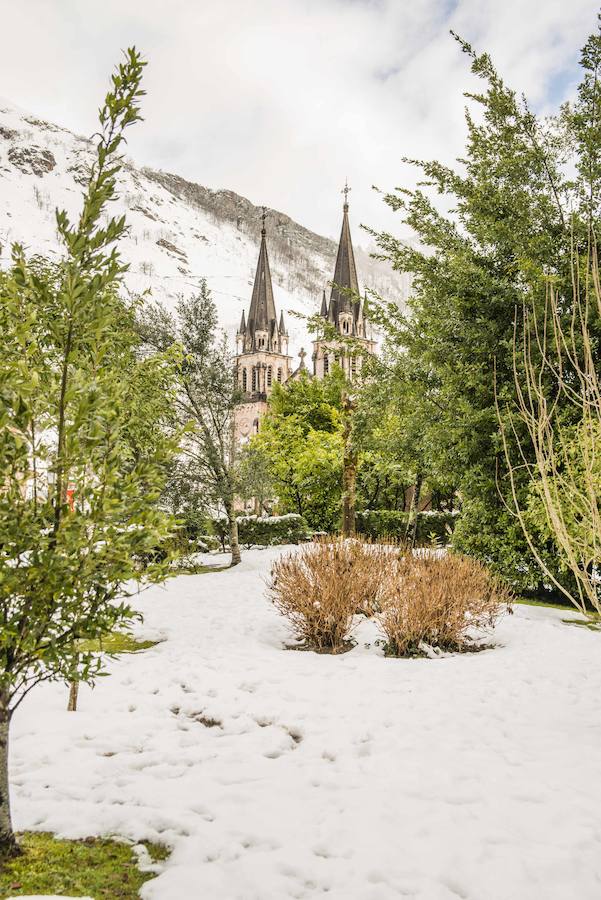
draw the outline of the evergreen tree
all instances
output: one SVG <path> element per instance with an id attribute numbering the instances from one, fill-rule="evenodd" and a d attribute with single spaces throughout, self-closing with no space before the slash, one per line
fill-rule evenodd
<path id="1" fill-rule="evenodd" d="M 462 40 L 461 47 L 470 58 L 472 71 L 484 81 L 484 92 L 467 96 L 480 110 L 477 116 L 467 111 L 468 140 L 464 157 L 455 169 L 436 162 L 414 162 L 426 178 L 415 190 L 399 190 L 384 197 L 390 207 L 400 212 L 419 238 L 419 246 L 410 246 L 386 233 L 376 235 L 382 257 L 389 259 L 396 269 L 414 274 L 409 316 L 404 316 L 391 304 L 380 304 L 379 317 L 403 359 L 407 380 L 415 386 L 410 400 L 423 427 L 421 442 L 433 467 L 458 489 L 464 510 L 455 534 L 455 547 L 495 564 L 500 571 L 525 588 L 536 588 L 543 580 L 518 524 L 504 503 L 509 494 L 495 408 L 495 384 L 502 406 L 513 399 L 513 343 L 516 312 L 524 303 L 541 307 L 545 301 L 545 279 L 551 274 L 559 290 L 569 296 L 572 241 L 584 247 L 589 224 L 598 217 L 599 112 L 601 97 L 597 76 L 601 44 L 598 33 L 590 38 L 582 57 L 584 75 L 576 103 L 551 120 L 539 121 L 500 77 L 486 54 L 478 55 Z M 439 210 L 435 195 L 444 195 L 451 213 Z M 517 491 L 529 490 L 526 478 Z M 568 177 L 572 166 L 577 176 Z"/>
<path id="2" fill-rule="evenodd" d="M 124 218 L 101 221 L 107 204 L 115 195 L 124 131 L 138 119 L 143 61 L 133 48 L 112 77 L 112 87 L 100 112 L 101 135 L 78 223 L 72 225 L 65 212 L 57 212 L 57 227 L 66 253 L 57 265 L 27 260 L 21 246 L 13 246 L 11 267 L 0 279 L 0 558 L 0 857 L 18 852 L 11 822 L 8 786 L 9 726 L 13 712 L 36 683 L 51 679 L 92 681 L 102 668 L 102 657 L 80 649 L 79 640 L 96 640 L 137 615 L 128 602 L 132 580 L 141 576 L 141 559 L 168 535 L 172 522 L 157 506 L 166 466 L 176 447 L 159 427 L 169 399 L 169 358 L 147 365 L 137 360 L 133 317 L 117 294 L 124 270 L 116 246 L 125 229 Z M 166 567 L 154 563 L 146 568 L 145 577 L 152 582 L 166 577 Z"/>

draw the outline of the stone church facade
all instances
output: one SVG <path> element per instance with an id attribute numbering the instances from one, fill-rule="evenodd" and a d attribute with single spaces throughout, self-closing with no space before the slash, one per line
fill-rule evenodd
<path id="1" fill-rule="evenodd" d="M 267 248 L 264 212 L 260 249 L 248 316 L 243 312 L 239 329 L 236 336 L 236 373 L 238 384 L 244 395 L 244 402 L 236 409 L 235 428 L 235 441 L 244 444 L 253 434 L 258 432 L 261 418 L 267 410 L 269 397 L 276 383 L 284 383 L 307 370 L 304 360 L 305 352 L 301 350 L 299 367 L 293 371 L 288 353 L 288 334 L 282 312 L 278 318 L 275 304 Z M 375 343 L 369 335 L 363 300 L 360 294 L 348 216 L 348 188 L 345 188 L 342 227 L 329 301 L 323 292 L 320 314 L 324 321 L 324 333 L 313 341 L 313 376 L 322 379 L 338 364 L 350 380 L 359 375 L 363 354 L 375 352 Z M 352 350 L 345 341 L 336 341 L 336 332 L 346 339 L 352 338 Z"/>

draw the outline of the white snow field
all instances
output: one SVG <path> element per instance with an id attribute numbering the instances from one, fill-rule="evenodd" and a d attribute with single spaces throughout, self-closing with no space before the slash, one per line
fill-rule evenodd
<path id="1" fill-rule="evenodd" d="M 155 649 L 118 658 L 94 690 L 82 689 L 79 713 L 66 713 L 66 687 L 48 684 L 33 691 L 16 716 L 11 760 L 15 825 L 20 829 L 51 830 L 64 837 L 111 834 L 168 843 L 174 852 L 141 893 L 146 900 L 265 900 L 323 897 L 339 900 L 599 900 L 601 892 L 601 634 L 561 623 L 561 611 L 520 606 L 497 627 L 495 648 L 478 654 L 405 661 L 384 658 L 371 622 L 360 625 L 356 649 L 336 657 L 283 649 L 288 637 L 287 626 L 264 597 L 265 577 L 279 549 L 246 552 L 238 569 L 178 578 L 139 597 L 146 618 L 139 635 L 164 639 Z"/>

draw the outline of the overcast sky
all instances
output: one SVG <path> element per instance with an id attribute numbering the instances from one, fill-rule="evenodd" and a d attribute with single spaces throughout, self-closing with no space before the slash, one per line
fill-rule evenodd
<path id="1" fill-rule="evenodd" d="M 411 178 L 401 161 L 402 156 L 452 159 L 462 151 L 464 91 L 474 87 L 467 60 L 448 33 L 452 27 L 480 50 L 489 50 L 508 83 L 527 94 L 537 111 L 549 110 L 573 94 L 578 75 L 579 49 L 596 25 L 597 4 L 587 0 L 17 0 L 0 0 L 3 37 L 0 58 L 0 96 L 34 113 L 85 135 L 94 132 L 96 112 L 121 48 L 134 43 L 150 60 L 145 81 L 144 121 L 130 133 L 129 152 L 136 162 L 174 172 L 209 187 L 233 189 L 255 202 L 284 211 L 303 224 L 325 235 L 338 236 L 342 185 L 348 175 L 353 222 L 394 229 L 395 219 L 371 188 L 374 183 L 386 190 Z"/>

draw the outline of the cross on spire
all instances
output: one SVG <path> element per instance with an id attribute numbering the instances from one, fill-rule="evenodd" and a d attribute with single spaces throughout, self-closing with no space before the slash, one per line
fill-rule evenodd
<path id="1" fill-rule="evenodd" d="M 262 232 L 261 230 L 262 235 L 265 235 L 266 231 L 265 227 L 265 223 L 267 215 L 266 208 L 265 206 L 262 206 L 262 213 L 261 217 L 262 221 Z"/>
<path id="2" fill-rule="evenodd" d="M 346 178 L 345 181 L 345 185 L 341 192 L 342 193 L 343 193 L 345 198 L 344 203 L 344 209 L 348 211 L 348 194 L 351 190 L 351 189 L 348 185 L 348 178 Z"/>

